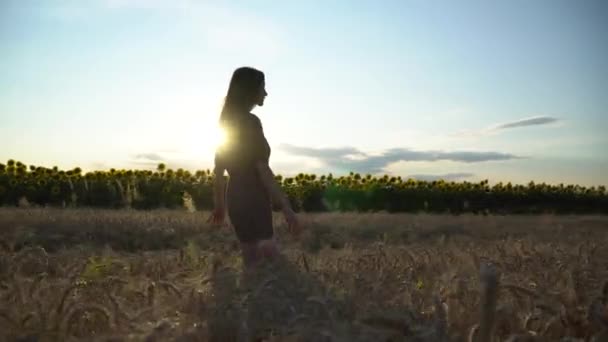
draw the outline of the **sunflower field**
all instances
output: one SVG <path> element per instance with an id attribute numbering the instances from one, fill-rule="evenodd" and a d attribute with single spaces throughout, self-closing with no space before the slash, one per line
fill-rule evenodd
<path id="1" fill-rule="evenodd" d="M 296 211 L 314 212 L 327 211 L 348 211 L 371 212 L 377 211 L 402 212 L 509 214 L 555 213 L 560 214 L 591 214 L 608 213 L 608 193 L 605 186 L 587 187 L 576 185 L 554 185 L 531 182 L 525 185 L 506 183 L 489 184 L 487 180 L 475 182 L 422 181 L 398 177 L 363 175 L 352 172 L 343 176 L 306 174 L 301 173 L 293 177 L 276 176 L 277 180 L 288 195 Z M 10 160 L 5 164 L 0 164 L 0 206 L 17 206 L 21 204 L 56 207 L 84 207 L 145 209 L 166 208 L 170 209 L 187 207 L 193 210 L 210 210 L 213 205 L 213 182 L 215 175 L 209 170 L 190 171 L 181 169 L 172 170 L 161 163 L 156 170 L 117 170 L 84 172 L 79 167 L 69 170 L 61 170 L 57 167 L 28 166 L 18 161 Z"/>

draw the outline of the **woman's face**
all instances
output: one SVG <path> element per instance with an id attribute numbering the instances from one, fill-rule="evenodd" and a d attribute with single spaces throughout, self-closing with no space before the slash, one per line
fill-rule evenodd
<path id="1" fill-rule="evenodd" d="M 256 100 L 256 104 L 259 106 L 263 106 L 265 98 L 268 94 L 266 91 L 265 86 L 265 82 L 262 82 L 262 83 L 259 89 Z"/>

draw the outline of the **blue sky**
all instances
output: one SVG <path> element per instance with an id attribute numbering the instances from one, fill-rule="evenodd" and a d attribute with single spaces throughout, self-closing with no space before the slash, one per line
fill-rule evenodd
<path id="1" fill-rule="evenodd" d="M 202 169 L 211 167 L 219 110 L 233 69 L 246 64 L 265 71 L 269 96 L 264 107 L 253 110 L 260 116 L 273 151 L 270 164 L 277 173 L 315 172 L 341 174 L 349 171 L 459 180 L 567 183 L 590 185 L 608 184 L 608 96 L 608 3 L 601 0 L 575 1 L 550 0 L 462 1 L 405 0 L 393 1 L 197 1 L 177 0 L 1 1 L 0 11 L 0 161 L 14 158 L 29 164 L 90 169 L 125 168 L 153 168 L 160 160 L 175 168 Z"/>

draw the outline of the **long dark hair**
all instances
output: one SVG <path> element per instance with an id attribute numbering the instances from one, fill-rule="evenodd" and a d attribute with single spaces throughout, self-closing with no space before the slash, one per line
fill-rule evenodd
<path id="1" fill-rule="evenodd" d="M 251 67 L 240 67 L 235 70 L 232 75 L 229 86 L 220 117 L 220 124 L 223 126 L 230 122 L 235 123 L 244 117 L 255 105 L 260 88 L 265 80 L 265 76 L 263 72 Z"/>

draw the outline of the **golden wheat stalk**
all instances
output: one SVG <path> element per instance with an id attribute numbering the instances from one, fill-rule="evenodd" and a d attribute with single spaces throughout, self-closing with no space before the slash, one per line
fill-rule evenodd
<path id="1" fill-rule="evenodd" d="M 178 287 L 172 283 L 168 281 L 164 281 L 162 280 L 158 282 L 159 285 L 163 287 L 166 291 L 171 292 L 172 292 L 177 295 L 180 299 L 182 298 L 182 294 Z"/>
<path id="2" fill-rule="evenodd" d="M 481 291 L 480 312 L 479 337 L 476 341 L 483 342 L 491 342 L 491 340 L 495 318 L 495 311 L 497 303 L 498 289 L 498 272 L 493 264 L 485 263 L 481 265 L 480 272 Z"/>
<path id="3" fill-rule="evenodd" d="M 0 318 L 4 319 L 7 322 L 16 330 L 13 331 L 17 331 L 19 329 L 19 325 L 15 320 L 10 314 L 7 310 L 4 310 L 0 309 Z"/>
<path id="4" fill-rule="evenodd" d="M 63 334 L 69 336 L 70 327 L 74 325 L 85 312 L 96 313 L 103 317 L 106 322 L 107 322 L 109 331 L 113 328 L 113 323 L 115 320 L 110 310 L 100 304 L 85 304 L 79 303 L 71 308 L 66 314 L 61 321 L 60 330 Z"/>

